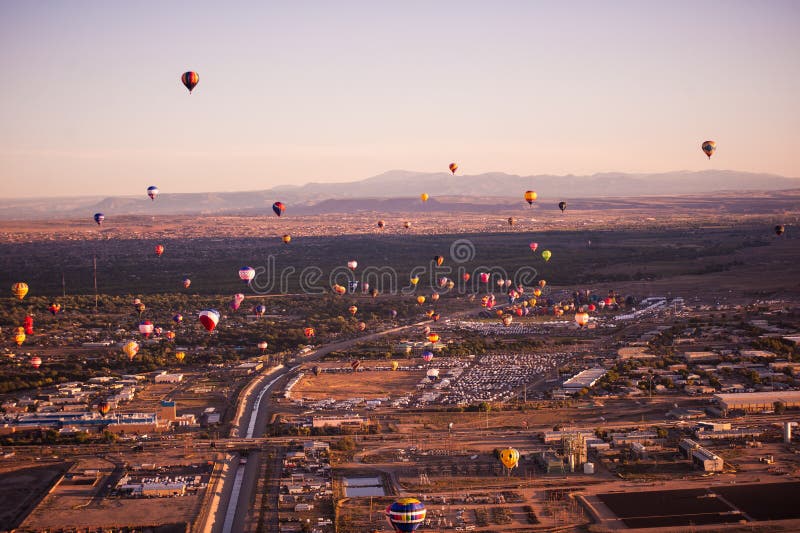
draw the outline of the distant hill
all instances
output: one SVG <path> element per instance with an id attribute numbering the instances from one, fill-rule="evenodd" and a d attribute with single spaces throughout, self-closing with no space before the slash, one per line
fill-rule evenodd
<path id="1" fill-rule="evenodd" d="M 530 189 L 537 191 L 541 200 L 571 200 L 585 198 L 690 195 L 726 191 L 773 191 L 800 188 L 800 179 L 768 174 L 715 170 L 694 172 L 682 171 L 654 174 L 605 173 L 588 176 L 560 176 L 550 175 L 522 176 L 499 173 L 472 175 L 457 175 L 394 170 L 359 181 L 336 183 L 310 183 L 299 186 L 282 186 L 260 191 L 200 193 L 162 193 L 153 203 L 144 195 L 117 197 L 47 198 L 0 200 L 0 219 L 30 219 L 76 217 L 89 217 L 97 211 L 107 215 L 232 214 L 268 214 L 273 202 L 279 200 L 288 205 L 287 214 L 369 211 L 391 212 L 429 210 L 454 210 L 471 211 L 519 204 L 523 191 Z M 431 194 L 429 202 L 423 205 L 417 197 L 422 191 Z"/>

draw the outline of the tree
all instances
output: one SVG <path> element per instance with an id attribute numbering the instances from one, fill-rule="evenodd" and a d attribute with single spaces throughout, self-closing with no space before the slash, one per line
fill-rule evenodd
<path id="1" fill-rule="evenodd" d="M 773 404 L 775 414 L 782 414 L 786 411 L 786 406 L 783 402 L 779 401 L 775 401 Z"/>

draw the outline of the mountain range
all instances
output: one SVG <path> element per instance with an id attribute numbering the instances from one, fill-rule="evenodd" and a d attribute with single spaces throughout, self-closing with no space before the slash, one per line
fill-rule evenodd
<path id="1" fill-rule="evenodd" d="M 182 193 L 165 191 L 152 203 L 144 194 L 108 197 L 94 196 L 62 198 L 0 199 L 0 219 L 26 219 L 90 217 L 97 211 L 110 215 L 270 214 L 272 202 L 280 201 L 287 205 L 287 213 L 299 214 L 365 211 L 393 212 L 427 210 L 474 209 L 479 201 L 504 206 L 521 203 L 524 190 L 536 190 L 540 200 L 553 201 L 586 198 L 695 195 L 724 191 L 774 191 L 800 188 L 800 179 L 768 174 L 722 170 L 680 171 L 653 174 L 603 173 L 586 176 L 531 175 L 521 176 L 496 172 L 474 175 L 460 175 L 393 170 L 360 181 L 333 183 L 309 183 L 297 186 L 285 185 L 265 190 L 237 192 Z M 425 206 L 418 200 L 423 191 L 432 197 Z"/>

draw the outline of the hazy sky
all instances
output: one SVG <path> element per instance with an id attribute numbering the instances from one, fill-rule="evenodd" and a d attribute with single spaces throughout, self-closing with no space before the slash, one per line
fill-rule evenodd
<path id="1" fill-rule="evenodd" d="M 0 197 L 77 194 L 143 194 L 147 185 L 157 184 L 163 192 L 261 189 L 280 184 L 361 179 L 391 169 L 442 171 L 454 160 L 466 174 L 494 171 L 528 174 L 726 168 L 800 176 L 800 1 L 509 1 L 260 1 L 246 2 L 164 1 L 0 1 Z M 197 70 L 201 80 L 191 97 L 179 81 L 182 71 Z M 707 137 L 718 141 L 718 152 L 709 163 L 698 147 Z"/>

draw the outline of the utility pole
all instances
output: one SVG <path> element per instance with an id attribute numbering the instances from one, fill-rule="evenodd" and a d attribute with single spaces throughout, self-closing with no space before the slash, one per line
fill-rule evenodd
<path id="1" fill-rule="evenodd" d="M 62 271 L 62 295 L 65 299 L 66 295 L 66 291 L 65 276 L 63 270 Z"/>
<path id="2" fill-rule="evenodd" d="M 98 308 L 98 297 L 97 274 L 97 270 L 96 253 L 93 257 L 94 282 L 95 302 L 95 311 L 97 314 Z"/>

